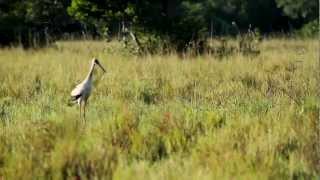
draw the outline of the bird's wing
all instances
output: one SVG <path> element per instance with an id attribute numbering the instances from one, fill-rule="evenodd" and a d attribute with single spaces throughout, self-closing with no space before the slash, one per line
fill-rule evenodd
<path id="1" fill-rule="evenodd" d="M 72 96 L 77 96 L 81 95 L 83 90 L 84 90 L 84 87 L 82 83 L 80 84 L 79 84 L 72 90 L 71 95 Z"/>

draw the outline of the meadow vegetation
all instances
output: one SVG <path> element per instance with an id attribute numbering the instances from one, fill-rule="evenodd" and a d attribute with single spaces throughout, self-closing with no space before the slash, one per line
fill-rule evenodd
<path id="1" fill-rule="evenodd" d="M 319 48 L 316 40 L 266 39 L 260 43 L 260 53 L 252 56 L 236 52 L 225 56 L 204 55 L 198 56 L 181 56 L 174 53 L 159 55 L 134 56 L 122 49 L 120 45 L 114 42 L 92 41 L 61 41 L 50 47 L 41 49 L 3 48 L 0 52 L 0 179 L 189 179 L 278 179 L 320 179 L 319 122 L 319 86 L 317 82 L 319 74 Z M 104 76 L 99 70 L 95 72 L 95 80 L 93 92 L 90 98 L 85 123 L 79 117 L 78 108 L 69 103 L 71 89 L 84 78 L 89 68 L 90 58 L 97 56 L 108 72 Z"/>

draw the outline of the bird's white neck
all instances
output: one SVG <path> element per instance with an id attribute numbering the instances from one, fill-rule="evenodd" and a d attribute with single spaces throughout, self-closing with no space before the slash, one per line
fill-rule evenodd
<path id="1" fill-rule="evenodd" d="M 93 62 L 90 68 L 89 72 L 86 78 L 86 79 L 90 79 L 91 81 L 93 73 L 93 72 L 95 65 Z"/>

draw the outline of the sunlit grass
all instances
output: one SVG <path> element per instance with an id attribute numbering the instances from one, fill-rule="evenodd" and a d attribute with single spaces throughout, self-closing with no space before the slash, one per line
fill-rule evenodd
<path id="1" fill-rule="evenodd" d="M 25 50 L 17 48 L 0 49 L 0 179 L 55 179 L 80 177 L 90 179 L 96 178 L 103 179 L 230 179 L 234 177 L 238 179 L 287 179 L 295 178 L 302 179 L 319 178 L 319 140 L 317 136 L 319 124 L 319 99 L 317 98 L 318 52 L 317 42 L 312 40 L 271 39 L 262 42 L 260 56 L 244 56 L 237 53 L 220 59 L 213 56 L 187 57 L 183 60 L 175 54 L 135 57 L 121 51 L 121 44 L 98 41 L 88 41 L 58 42 L 55 46 L 39 50 Z M 97 56 L 108 71 L 104 76 L 99 70 L 95 73 L 95 85 L 89 101 L 86 123 L 79 119 L 78 107 L 68 105 L 69 95 L 72 88 L 84 78 L 89 68 L 90 59 Z"/>

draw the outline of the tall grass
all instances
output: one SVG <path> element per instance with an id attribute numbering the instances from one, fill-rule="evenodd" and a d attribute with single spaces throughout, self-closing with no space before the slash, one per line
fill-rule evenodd
<path id="1" fill-rule="evenodd" d="M 221 58 L 210 56 L 204 56 L 182 59 L 175 54 L 146 56 L 141 58 L 122 53 L 117 44 L 97 41 L 84 41 L 58 42 L 54 47 L 38 50 L 25 50 L 17 48 L 0 49 L 0 179 L 138 179 L 259 179 L 316 179 L 320 177 L 319 149 L 319 99 L 317 95 L 318 55 L 317 41 L 311 40 L 270 39 L 262 42 L 260 55 L 253 57 L 234 54 Z M 84 78 L 89 68 L 90 59 L 95 55 L 107 69 L 107 74 L 103 75 L 98 70 L 95 74 L 95 84 L 88 108 L 86 123 L 82 123 L 79 117 L 77 107 L 68 105 L 69 94 L 73 87 Z"/>

